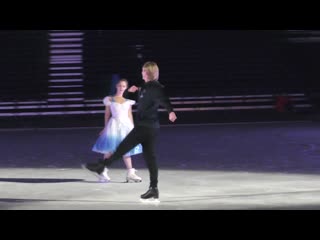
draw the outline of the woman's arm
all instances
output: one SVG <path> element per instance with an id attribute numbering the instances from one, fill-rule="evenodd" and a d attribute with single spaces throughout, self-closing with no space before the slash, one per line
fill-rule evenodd
<path id="1" fill-rule="evenodd" d="M 134 124 L 132 112 L 132 106 L 130 106 L 128 111 L 128 115 L 132 123 Z"/>
<path id="2" fill-rule="evenodd" d="M 111 115 L 110 106 L 106 106 L 105 109 L 105 118 L 104 116 L 105 120 L 105 127 L 106 127 Z"/>

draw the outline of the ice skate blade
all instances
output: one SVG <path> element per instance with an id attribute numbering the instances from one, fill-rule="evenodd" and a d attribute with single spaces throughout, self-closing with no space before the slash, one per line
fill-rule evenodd
<path id="1" fill-rule="evenodd" d="M 99 177 L 98 182 L 103 183 L 107 183 L 111 182 L 111 178 L 110 180 L 100 178 Z"/>
<path id="2" fill-rule="evenodd" d="M 151 204 L 155 205 L 160 204 L 160 200 L 158 199 L 152 198 L 148 199 L 144 199 L 140 198 L 140 202 L 144 204 Z"/>
<path id="3" fill-rule="evenodd" d="M 139 183 L 143 181 L 141 180 L 136 180 L 130 179 L 126 179 L 126 182 L 129 183 Z"/>

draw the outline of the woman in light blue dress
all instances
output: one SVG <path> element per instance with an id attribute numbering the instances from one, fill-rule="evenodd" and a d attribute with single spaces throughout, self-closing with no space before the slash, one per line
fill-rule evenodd
<path id="1" fill-rule="evenodd" d="M 105 106 L 105 127 L 100 133 L 100 135 L 93 147 L 92 151 L 104 154 L 104 158 L 108 158 L 115 151 L 117 147 L 121 142 L 134 127 L 132 112 L 132 107 L 135 103 L 135 101 L 123 98 L 123 94 L 128 86 L 128 81 L 125 79 L 121 79 L 116 85 L 117 90 L 115 96 L 108 96 L 103 99 L 103 102 Z M 139 144 L 132 149 L 123 156 L 123 159 L 127 169 L 126 182 L 142 182 L 142 178 L 135 174 L 136 170 L 132 167 L 132 163 L 131 156 L 142 153 L 142 146 Z M 108 174 L 107 169 L 105 169 L 104 172 L 99 175 L 99 180 L 103 182 L 107 182 L 111 180 Z"/>

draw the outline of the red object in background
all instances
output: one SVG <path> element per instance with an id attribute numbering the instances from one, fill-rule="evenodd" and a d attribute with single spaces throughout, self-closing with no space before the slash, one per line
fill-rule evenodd
<path id="1" fill-rule="evenodd" d="M 288 105 L 290 101 L 288 96 L 277 96 L 276 99 L 276 105 L 275 107 L 278 112 L 283 112 L 287 110 Z"/>

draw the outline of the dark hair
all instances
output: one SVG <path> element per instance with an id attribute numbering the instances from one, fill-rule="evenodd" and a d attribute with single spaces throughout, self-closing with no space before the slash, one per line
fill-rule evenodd
<path id="1" fill-rule="evenodd" d="M 124 78 L 120 79 L 119 81 L 117 81 L 116 85 L 121 82 L 125 82 L 127 84 L 127 88 L 129 85 L 128 80 Z"/>

